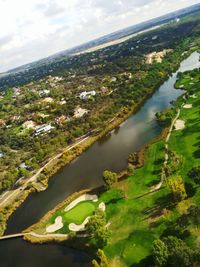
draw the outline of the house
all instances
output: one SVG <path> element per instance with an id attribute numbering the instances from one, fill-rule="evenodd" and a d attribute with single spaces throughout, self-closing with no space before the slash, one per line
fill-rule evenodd
<path id="1" fill-rule="evenodd" d="M 55 128 L 56 127 L 54 127 L 49 124 L 42 124 L 44 125 L 39 125 L 35 127 L 35 136 L 47 134 L 46 133 L 52 132 L 50 131 Z"/>
<path id="2" fill-rule="evenodd" d="M 93 89 L 93 91 L 86 92 L 86 91 L 83 92 L 79 95 L 80 99 L 87 99 L 91 97 L 91 96 L 95 96 L 96 94 L 96 93 Z"/>
<path id="3" fill-rule="evenodd" d="M 87 109 L 83 109 L 79 107 L 77 107 L 74 111 L 74 117 L 76 118 L 80 118 L 89 112 Z"/>
<path id="4" fill-rule="evenodd" d="M 33 130 L 36 126 L 36 123 L 34 121 L 30 120 L 25 122 L 22 124 L 22 127 L 25 129 L 29 129 L 33 128 Z"/>
<path id="5" fill-rule="evenodd" d="M 64 99 L 60 99 L 62 100 L 58 103 L 61 105 L 65 105 L 66 104 L 66 100 Z"/>
<path id="6" fill-rule="evenodd" d="M 155 51 L 151 53 L 146 55 L 146 64 L 152 64 L 154 61 L 158 63 L 161 63 L 165 55 L 170 52 L 174 50 L 170 49 L 164 49 L 164 50 L 159 52 L 155 52 Z"/>
<path id="7" fill-rule="evenodd" d="M 15 98 L 21 94 L 21 89 L 17 87 L 13 87 L 13 97 Z"/>
<path id="8" fill-rule="evenodd" d="M 54 76 L 54 77 L 50 75 L 49 77 L 48 75 L 48 81 L 51 82 L 58 82 L 63 81 L 63 78 L 62 77 Z"/>
<path id="9" fill-rule="evenodd" d="M 37 116 L 43 119 L 49 117 L 49 115 L 42 113 L 38 113 Z"/>
<path id="10" fill-rule="evenodd" d="M 4 127 L 6 124 L 5 120 L 1 119 L 0 120 L 0 127 Z"/>
<path id="11" fill-rule="evenodd" d="M 54 101 L 53 98 L 49 97 L 47 97 L 43 99 L 43 102 L 48 103 L 52 103 Z"/>
<path id="12" fill-rule="evenodd" d="M 20 164 L 19 167 L 21 169 L 28 169 L 29 168 L 26 164 L 25 162 L 24 162 Z"/>
<path id="13" fill-rule="evenodd" d="M 111 80 L 111 82 L 116 82 L 117 80 L 117 78 L 116 77 L 112 77 Z"/>
<path id="14" fill-rule="evenodd" d="M 56 118 L 55 120 L 56 124 L 61 125 L 65 124 L 67 121 L 70 121 L 70 119 L 64 115 L 60 115 L 62 116 Z"/>
<path id="15" fill-rule="evenodd" d="M 108 93 L 109 92 L 108 87 L 103 86 L 100 90 L 102 95 L 104 95 Z"/>
<path id="16" fill-rule="evenodd" d="M 10 120 L 12 121 L 10 122 L 16 122 L 20 120 L 20 115 L 16 116 L 18 115 L 13 115 L 15 116 L 12 116 Z"/>
<path id="17" fill-rule="evenodd" d="M 159 37 L 156 35 L 152 37 L 152 40 L 155 40 Z"/>
<path id="18" fill-rule="evenodd" d="M 46 89 L 44 90 L 40 90 L 38 93 L 40 97 L 47 96 L 48 96 L 50 92 L 51 91 Z"/>

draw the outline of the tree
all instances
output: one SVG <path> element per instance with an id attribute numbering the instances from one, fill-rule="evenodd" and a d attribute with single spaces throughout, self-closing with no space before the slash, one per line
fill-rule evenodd
<path id="1" fill-rule="evenodd" d="M 195 224 L 199 225 L 200 223 L 200 207 L 196 205 L 192 205 L 188 208 L 187 213 L 192 220 L 193 220 Z"/>
<path id="2" fill-rule="evenodd" d="M 107 189 L 111 189 L 112 185 L 118 181 L 118 177 L 117 173 L 106 170 L 103 172 L 103 178 Z"/>
<path id="3" fill-rule="evenodd" d="M 107 258 L 103 250 L 99 249 L 98 249 L 97 253 L 97 257 L 99 262 L 98 264 L 97 260 L 93 259 L 92 263 L 94 267 L 108 267 L 109 265 L 108 259 Z"/>
<path id="4" fill-rule="evenodd" d="M 95 246 L 100 248 L 101 247 L 105 246 L 110 235 L 108 230 L 106 226 L 106 221 L 105 214 L 102 210 L 98 209 L 97 209 L 94 214 L 95 215 L 91 216 L 86 226 L 86 230 L 90 237 L 91 243 Z"/>
<path id="5" fill-rule="evenodd" d="M 153 255 L 154 261 L 157 267 L 158 266 L 165 266 L 167 262 L 168 255 L 168 251 L 167 248 L 165 244 L 162 240 L 158 239 L 153 242 Z"/>
<path id="6" fill-rule="evenodd" d="M 199 263 L 199 252 L 188 247 L 186 243 L 182 240 L 176 237 L 172 236 L 167 236 L 169 237 L 164 238 L 161 240 L 159 239 L 154 241 L 153 246 L 153 255 L 154 261 L 156 266 L 177 267 L 177 266 L 186 267 L 190 267 L 194 265 L 194 263 Z"/>
<path id="7" fill-rule="evenodd" d="M 200 166 L 195 166 L 197 167 L 193 167 L 188 173 L 189 178 L 193 179 L 196 184 L 199 184 L 200 182 Z"/>
<path id="8" fill-rule="evenodd" d="M 180 176 L 174 176 L 169 179 L 169 183 L 168 183 L 174 198 L 174 200 L 178 202 L 184 200 L 187 196 L 185 189 L 184 183 L 182 177 Z"/>

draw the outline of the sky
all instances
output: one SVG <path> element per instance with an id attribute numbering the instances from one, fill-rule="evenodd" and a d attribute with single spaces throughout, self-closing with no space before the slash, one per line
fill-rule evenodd
<path id="1" fill-rule="evenodd" d="M 67 49 L 112 32 L 165 14 L 200 2 L 199 0 L 0 0 L 0 73 L 10 69 L 48 56 L 63 50 Z"/>

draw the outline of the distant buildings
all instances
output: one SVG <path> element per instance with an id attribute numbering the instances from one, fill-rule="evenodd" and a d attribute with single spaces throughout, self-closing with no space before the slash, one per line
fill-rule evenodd
<path id="1" fill-rule="evenodd" d="M 83 92 L 79 95 L 80 99 L 84 99 L 82 100 L 90 98 L 91 96 L 95 96 L 96 94 L 96 93 L 93 89 L 93 91 L 86 92 L 86 91 Z"/>
<path id="2" fill-rule="evenodd" d="M 164 49 L 164 50 L 159 52 L 155 52 L 155 51 L 151 53 L 146 55 L 146 64 L 152 64 L 154 61 L 158 63 L 161 63 L 165 55 L 170 52 L 174 50 L 170 49 Z"/>
<path id="3" fill-rule="evenodd" d="M 77 107 L 74 111 L 74 118 L 81 118 L 81 117 L 89 112 L 87 109 L 83 109 L 79 107 Z"/>
<path id="4" fill-rule="evenodd" d="M 13 87 L 13 98 L 15 98 L 21 94 L 21 89 L 17 87 Z"/>
<path id="5" fill-rule="evenodd" d="M 63 78 L 62 77 L 54 76 L 50 76 L 52 75 L 48 76 L 48 81 L 51 82 L 58 82 L 63 81 Z"/>

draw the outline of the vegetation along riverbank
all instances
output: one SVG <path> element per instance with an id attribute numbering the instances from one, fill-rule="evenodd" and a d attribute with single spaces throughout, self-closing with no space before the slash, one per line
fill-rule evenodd
<path id="1" fill-rule="evenodd" d="M 178 74 L 177 88 L 183 88 L 186 92 L 183 97 L 178 98 L 175 108 L 159 114 L 158 119 L 168 128 L 159 139 L 150 144 L 143 154 L 145 159 L 143 163 L 135 169 L 134 164 L 138 162 L 138 157 L 135 153 L 129 157 L 129 174 L 126 179 L 117 179 L 98 194 L 99 200 L 105 203 L 106 208 L 102 215 L 95 210 L 85 230 L 80 233 L 70 233 L 70 239 L 66 241 L 69 246 L 85 249 L 93 254 L 99 249 L 93 263 L 95 267 L 103 261 L 107 261 L 106 266 L 146 266 L 150 265 L 168 266 L 198 266 L 200 259 L 199 229 L 200 225 L 199 217 L 200 213 L 199 198 L 200 194 L 199 187 L 199 176 L 200 164 L 199 141 L 200 136 L 199 109 L 200 93 L 198 89 L 200 84 L 199 69 Z M 159 184 L 164 166 L 165 182 L 156 191 L 152 190 Z M 166 139 L 171 124 L 173 126 L 171 135 Z M 166 141 L 168 154 L 167 164 L 163 165 L 166 159 Z M 105 180 L 110 179 L 114 179 L 112 173 Z M 101 232 L 97 231 L 96 225 L 100 228 Z M 38 224 L 34 230 L 42 226 Z"/>

